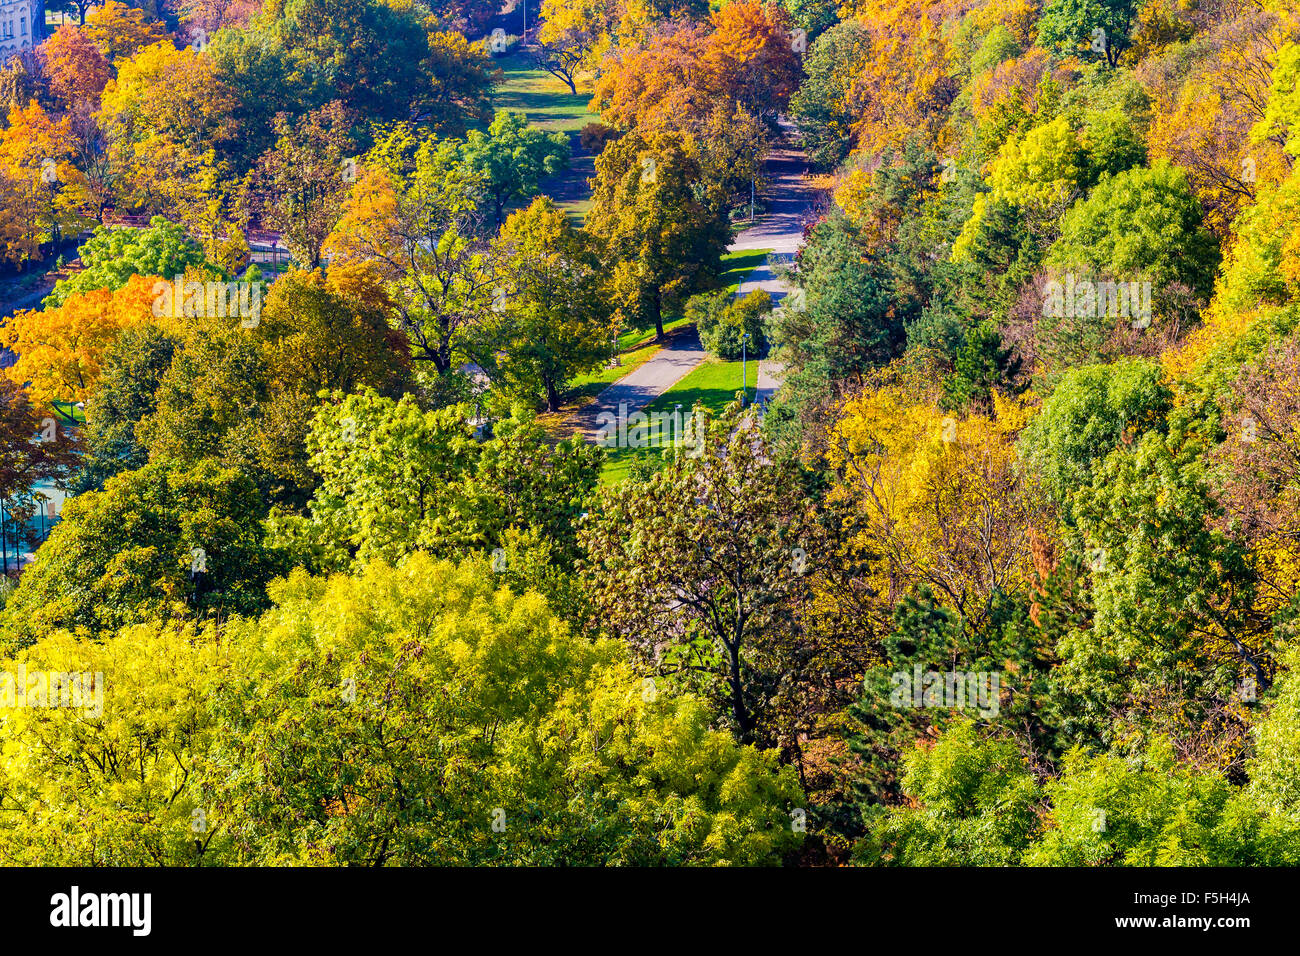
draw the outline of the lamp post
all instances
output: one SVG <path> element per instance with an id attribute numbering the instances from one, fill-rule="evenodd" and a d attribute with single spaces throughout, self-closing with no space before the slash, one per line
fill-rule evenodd
<path id="1" fill-rule="evenodd" d="M 747 397 L 746 351 L 746 347 L 750 334 L 746 332 L 742 334 L 742 391 L 741 404 L 743 409 L 746 405 Z"/>

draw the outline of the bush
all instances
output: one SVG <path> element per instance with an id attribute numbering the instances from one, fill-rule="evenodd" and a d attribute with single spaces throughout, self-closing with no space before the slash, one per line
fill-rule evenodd
<path id="1" fill-rule="evenodd" d="M 742 299 L 735 301 L 729 291 L 701 294 L 691 298 L 686 305 L 686 318 L 697 326 L 704 348 L 711 354 L 726 360 L 740 359 L 742 350 L 742 335 L 748 331 L 750 337 L 745 349 L 749 356 L 757 358 L 765 354 L 768 346 L 764 319 L 771 309 L 771 297 L 766 291 L 756 290 Z"/>

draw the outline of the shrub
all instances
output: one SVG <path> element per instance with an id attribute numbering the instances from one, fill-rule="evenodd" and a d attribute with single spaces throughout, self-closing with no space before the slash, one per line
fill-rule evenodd
<path id="1" fill-rule="evenodd" d="M 729 290 L 698 295 L 689 300 L 686 307 L 686 317 L 696 325 L 705 348 L 709 353 L 726 360 L 741 358 L 743 333 L 748 332 L 750 337 L 745 349 L 749 356 L 757 358 L 766 353 L 767 341 L 764 318 L 771 311 L 771 297 L 766 291 L 755 290 L 742 299 L 734 300 Z"/>

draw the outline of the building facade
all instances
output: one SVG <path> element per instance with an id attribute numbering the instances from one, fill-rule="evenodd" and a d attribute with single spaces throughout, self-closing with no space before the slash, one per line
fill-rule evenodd
<path id="1" fill-rule="evenodd" d="M 6 63 L 11 56 L 32 48 L 44 40 L 44 0 L 0 0 L 0 65 Z"/>

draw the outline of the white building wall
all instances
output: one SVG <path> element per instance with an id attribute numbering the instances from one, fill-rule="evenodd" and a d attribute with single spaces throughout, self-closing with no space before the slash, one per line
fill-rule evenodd
<path id="1" fill-rule="evenodd" d="M 7 62 L 10 56 L 36 46 L 43 40 L 44 16 L 42 0 L 0 0 L 0 64 Z"/>

